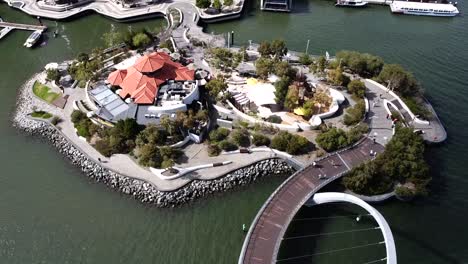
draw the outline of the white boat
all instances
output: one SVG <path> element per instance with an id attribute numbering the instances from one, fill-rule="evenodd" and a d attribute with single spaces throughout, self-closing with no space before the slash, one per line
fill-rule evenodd
<path id="1" fill-rule="evenodd" d="M 335 6 L 342 7 L 366 7 L 368 3 L 369 2 L 367 2 L 360 0 L 337 0 Z"/>
<path id="2" fill-rule="evenodd" d="M 449 4 L 435 3 L 412 2 L 404 1 L 393 1 L 390 5 L 391 11 L 394 13 L 401 14 L 416 15 L 433 16 L 452 17 L 458 15 L 459 11 L 456 6 L 450 3 Z"/>
<path id="3" fill-rule="evenodd" d="M 33 47 L 39 40 L 41 38 L 42 32 L 43 31 L 37 30 L 30 35 L 24 44 L 24 46 L 25 46 L 29 48 Z"/>

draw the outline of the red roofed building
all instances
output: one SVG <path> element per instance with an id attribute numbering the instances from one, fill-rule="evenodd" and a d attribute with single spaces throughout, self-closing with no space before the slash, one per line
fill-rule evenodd
<path id="1" fill-rule="evenodd" d="M 111 85 L 116 85 L 121 87 L 122 89 L 119 94 L 123 99 L 129 97 L 133 99 L 136 104 L 152 104 L 157 96 L 159 86 L 165 83 L 169 80 L 184 81 L 190 81 L 194 80 L 194 71 L 187 68 L 179 63 L 172 61 L 170 56 L 163 52 L 155 52 L 148 55 L 145 55 L 137 60 L 134 65 L 125 70 L 118 70 L 113 72 L 109 75 L 108 80 Z"/>
<path id="2" fill-rule="evenodd" d="M 127 74 L 127 70 L 117 70 L 113 72 L 108 76 L 107 80 L 111 85 L 116 86 L 120 85 L 126 76 Z"/>

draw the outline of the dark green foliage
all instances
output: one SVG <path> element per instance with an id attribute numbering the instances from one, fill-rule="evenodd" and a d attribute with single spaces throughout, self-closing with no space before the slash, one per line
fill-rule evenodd
<path id="1" fill-rule="evenodd" d="M 362 120 L 365 114 L 365 104 L 364 100 L 359 100 L 354 106 L 347 109 L 343 121 L 344 124 L 348 126 L 357 124 L 358 123 Z"/>
<path id="2" fill-rule="evenodd" d="M 273 70 L 276 75 L 280 77 L 290 77 L 288 78 L 293 79 L 295 78 L 297 73 L 295 69 L 291 67 L 289 63 L 285 61 L 279 61 L 273 64 Z"/>
<path id="3" fill-rule="evenodd" d="M 338 67 L 337 68 L 328 72 L 328 80 L 329 80 L 331 84 L 338 86 L 347 86 L 350 81 L 349 77 L 343 74 L 342 68 Z"/>
<path id="4" fill-rule="evenodd" d="M 262 57 L 255 61 L 256 73 L 257 74 L 259 78 L 264 79 L 264 80 L 268 78 L 268 76 L 274 69 L 274 63 L 271 59 Z"/>
<path id="5" fill-rule="evenodd" d="M 341 62 L 341 66 L 346 66 L 354 72 L 362 76 L 366 77 L 370 77 L 377 76 L 380 72 L 384 66 L 384 62 L 382 58 L 369 54 L 365 53 L 361 53 L 353 51 L 341 51 L 336 54 L 336 60 Z"/>
<path id="6" fill-rule="evenodd" d="M 230 132 L 230 130 L 226 128 L 220 127 L 217 128 L 209 133 L 209 137 L 210 141 L 217 142 L 221 141 L 225 139 L 229 136 Z"/>
<path id="7" fill-rule="evenodd" d="M 248 130 L 246 129 L 235 129 L 231 134 L 231 136 L 234 142 L 238 145 L 243 147 L 247 147 L 250 146 L 250 135 Z"/>
<path id="8" fill-rule="evenodd" d="M 427 119 L 426 120 L 431 116 L 431 112 L 426 108 L 425 107 L 422 103 L 418 103 L 414 98 L 410 97 L 405 97 L 407 98 L 402 98 L 404 102 L 408 107 L 411 111 L 412 113 L 418 116 L 423 119 Z"/>
<path id="9" fill-rule="evenodd" d="M 365 96 L 365 92 L 366 88 L 364 83 L 362 81 L 358 80 L 353 80 L 349 82 L 347 86 L 349 92 L 359 98 L 363 98 Z"/>
<path id="10" fill-rule="evenodd" d="M 50 122 L 51 122 L 52 125 L 56 125 L 63 120 L 58 116 L 53 116 Z"/>
<path id="11" fill-rule="evenodd" d="M 214 0 L 213 3 L 213 8 L 214 8 L 218 10 L 220 10 L 222 7 L 222 2 L 221 4 L 220 0 Z"/>
<path id="12" fill-rule="evenodd" d="M 282 118 L 280 116 L 274 115 L 269 116 L 266 120 L 268 122 L 278 124 L 282 123 Z"/>
<path id="13" fill-rule="evenodd" d="M 229 140 L 222 140 L 222 141 L 218 143 L 218 145 L 222 150 L 226 151 L 230 151 L 237 150 L 238 148 L 238 146 L 236 144 Z"/>
<path id="14" fill-rule="evenodd" d="M 158 127 L 154 125 L 148 125 L 145 129 L 140 132 L 136 138 L 135 142 L 137 146 L 142 146 L 146 144 L 156 145 L 161 146 L 159 145 L 163 145 L 166 143 L 168 134 L 166 130 L 161 129 L 161 127 Z"/>
<path id="15" fill-rule="evenodd" d="M 138 148 L 137 156 L 139 164 L 146 167 L 165 168 L 173 166 L 175 160 L 182 155 L 181 151 L 170 147 L 165 146 L 163 147 L 159 147 L 155 145 L 150 144 L 146 144 Z"/>
<path id="16" fill-rule="evenodd" d="M 428 172 L 428 166 L 424 160 L 424 143 L 422 138 L 414 133 L 412 128 L 404 128 L 402 127 L 397 129 L 396 133 L 386 146 L 385 151 L 379 155 L 372 161 L 355 168 L 344 178 L 343 182 L 345 186 L 355 192 L 363 194 L 379 194 L 388 191 L 394 182 L 398 182 L 402 184 L 411 183 L 415 186 L 413 191 L 415 195 L 426 193 L 426 186 L 430 180 Z"/>
<path id="17" fill-rule="evenodd" d="M 419 84 L 412 74 L 404 69 L 401 65 L 395 64 L 385 64 L 382 70 L 376 79 L 381 83 L 385 84 L 392 90 L 398 93 L 404 97 L 408 97 L 416 95 L 421 92 Z"/>
<path id="18" fill-rule="evenodd" d="M 196 0 L 196 6 L 199 8 L 206 8 L 210 7 L 211 3 L 211 1 L 209 0 Z"/>
<path id="19" fill-rule="evenodd" d="M 285 100 L 289 89 L 289 85 L 291 84 L 291 79 L 288 77 L 283 77 L 280 79 L 274 84 L 275 88 L 275 99 L 276 103 L 280 105 L 284 105 Z"/>
<path id="20" fill-rule="evenodd" d="M 309 55 L 304 53 L 304 54 L 301 55 L 299 59 L 299 63 L 300 63 L 307 66 L 311 64 L 312 64 L 313 61 Z"/>
<path id="21" fill-rule="evenodd" d="M 113 150 L 111 146 L 110 145 L 108 140 L 98 140 L 95 145 L 94 148 L 104 156 L 109 157 L 113 154 Z"/>
<path id="22" fill-rule="evenodd" d="M 260 45 L 258 49 L 258 51 L 261 55 L 263 57 L 272 57 L 278 60 L 282 58 L 283 56 L 287 54 L 288 50 L 286 46 L 286 44 L 284 40 L 273 40 L 271 43 L 267 41 L 263 41 Z"/>
<path id="23" fill-rule="evenodd" d="M 285 131 L 281 131 L 273 137 L 271 143 L 271 147 L 278 150 L 282 151 L 286 151 L 288 153 L 293 155 L 297 155 L 306 153 L 313 148 L 313 144 L 303 137 L 299 135 L 292 134 Z"/>
<path id="24" fill-rule="evenodd" d="M 341 129 L 333 128 L 332 128 L 327 131 L 318 135 L 316 139 L 317 144 L 322 148 L 328 152 L 333 151 L 340 149 L 344 147 L 348 144 L 348 139 L 345 131 Z"/>
<path id="25" fill-rule="evenodd" d="M 269 146 L 271 142 L 270 138 L 262 134 L 256 133 L 253 136 L 252 143 L 256 146 Z"/>
<path id="26" fill-rule="evenodd" d="M 87 118 L 86 114 L 80 111 L 76 110 L 74 110 L 71 115 L 71 120 L 73 123 L 77 123 L 82 120 Z"/>
<path id="27" fill-rule="evenodd" d="M 225 79 L 220 78 L 217 78 L 210 80 L 206 85 L 205 87 L 211 97 L 216 100 L 220 100 L 222 93 L 224 93 L 228 87 L 228 86 L 224 80 Z"/>
<path id="28" fill-rule="evenodd" d="M 60 75 L 57 69 L 50 69 L 46 70 L 47 77 L 45 78 L 49 81 L 53 81 L 58 82 L 60 78 Z"/>
<path id="29" fill-rule="evenodd" d="M 214 156 L 218 156 L 221 152 L 221 151 L 220 147 L 216 144 L 212 144 L 208 145 L 208 150 L 207 148 L 208 154 L 210 157 Z"/>

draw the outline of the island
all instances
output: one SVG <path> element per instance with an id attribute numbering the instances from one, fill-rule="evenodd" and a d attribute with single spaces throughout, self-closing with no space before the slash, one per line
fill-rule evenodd
<path id="1" fill-rule="evenodd" d="M 103 36 L 106 46 L 94 49 L 90 54 L 81 53 L 74 60 L 48 63 L 42 72 L 32 77 L 19 92 L 16 111 L 13 120 L 16 127 L 29 133 L 45 137 L 88 176 L 141 201 L 163 207 L 178 205 L 215 192 L 220 192 L 273 175 L 284 176 L 327 159 L 334 154 L 372 142 L 376 146 L 352 167 L 341 182 L 348 191 L 366 200 L 382 200 L 395 195 L 404 199 L 425 194 L 430 178 L 424 157 L 425 143 L 440 143 L 446 139 L 446 132 L 415 78 L 400 65 L 385 63 L 379 56 L 342 50 L 334 55 L 315 56 L 289 50 L 282 39 L 239 47 L 233 46 L 232 33 L 228 39 L 203 32 L 196 17 L 186 16 L 192 6 L 174 4 L 170 10 L 167 29 L 157 33 L 145 30 L 111 31 Z M 330 170 L 325 168 L 318 178 L 328 179 L 339 164 L 330 159 Z"/>

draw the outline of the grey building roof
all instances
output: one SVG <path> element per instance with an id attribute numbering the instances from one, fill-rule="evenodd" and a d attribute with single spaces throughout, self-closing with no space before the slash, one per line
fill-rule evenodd
<path id="1" fill-rule="evenodd" d="M 92 99 L 98 104 L 100 108 L 97 113 L 98 115 L 107 120 L 112 121 L 117 121 L 121 119 L 134 118 L 136 111 L 135 107 L 132 107 L 127 104 L 116 94 L 108 87 L 104 85 L 100 85 L 95 88 L 89 92 Z"/>

